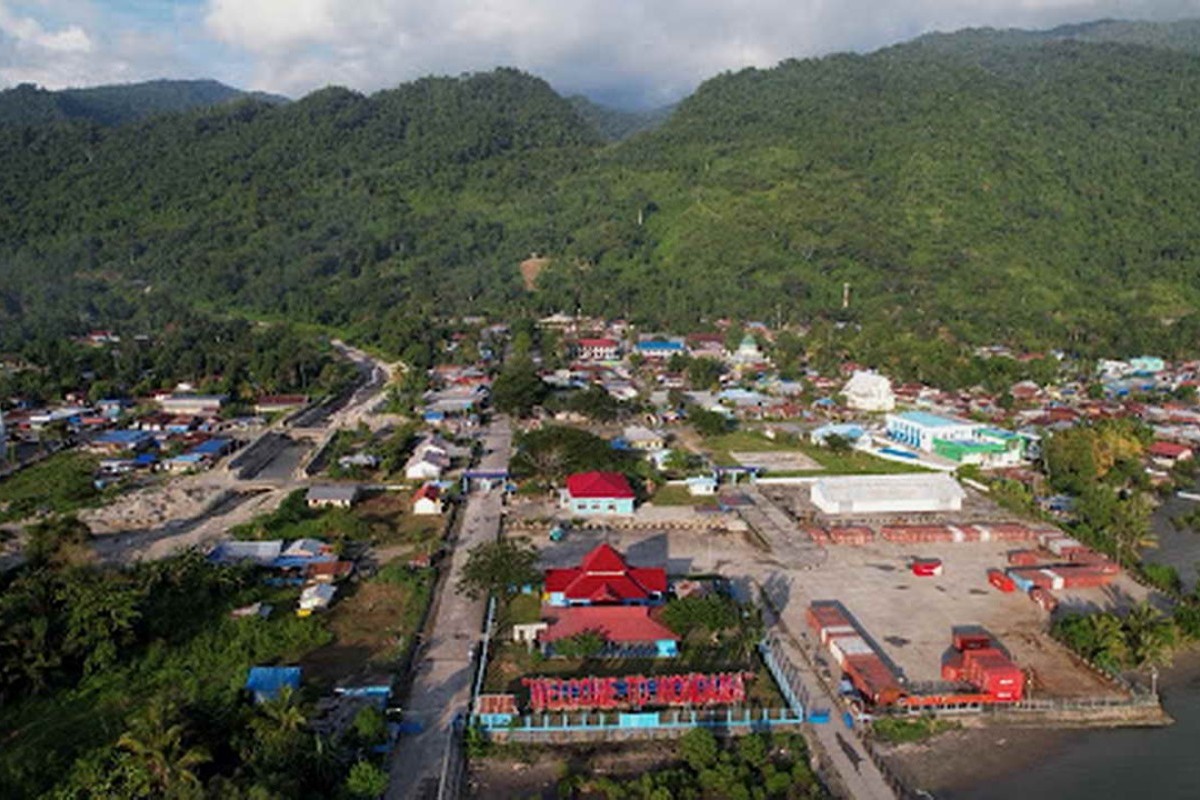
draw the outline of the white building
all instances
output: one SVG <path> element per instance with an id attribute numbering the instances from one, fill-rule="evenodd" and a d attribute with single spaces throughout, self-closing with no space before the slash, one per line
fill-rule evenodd
<path id="1" fill-rule="evenodd" d="M 811 500 L 821 512 L 831 515 L 847 515 L 952 512 L 961 510 L 965 492 L 953 478 L 943 473 L 916 473 L 912 474 L 871 476 L 838 476 L 819 479 L 812 485 Z"/>
<path id="2" fill-rule="evenodd" d="M 886 431 L 889 438 L 926 452 L 933 452 L 935 448 L 935 439 L 950 442 L 967 442 L 976 440 L 980 433 L 986 426 L 967 420 L 943 416 L 921 411 L 909 411 L 897 414 L 888 414 L 886 418 Z"/>
<path id="3" fill-rule="evenodd" d="M 849 408 L 869 412 L 889 412 L 895 409 L 895 397 L 889 379 L 875 372 L 863 371 L 856 371 L 842 390 Z"/>

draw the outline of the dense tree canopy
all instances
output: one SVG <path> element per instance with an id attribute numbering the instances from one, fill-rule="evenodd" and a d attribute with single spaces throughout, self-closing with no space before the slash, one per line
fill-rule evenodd
<path id="1" fill-rule="evenodd" d="M 282 107 L 251 101 L 113 128 L 63 123 L 0 129 L 0 328 L 36 327 L 48 320 L 80 327 L 163 292 L 193 306 L 283 317 L 339 330 L 417 363 L 427 361 L 439 334 L 432 321 L 480 311 L 506 319 L 558 310 L 625 316 L 649 326 L 698 327 L 720 316 L 814 325 L 825 361 L 847 349 L 882 367 L 899 360 L 916 377 L 939 378 L 967 344 L 1000 341 L 1098 354 L 1191 353 L 1200 336 L 1198 245 L 1193 221 L 1200 206 L 1194 140 L 1200 131 L 1200 55 L 1143 34 L 1144 46 L 967 33 L 861 55 L 841 55 L 722 75 L 705 83 L 656 129 L 610 145 L 542 81 L 508 69 L 457 79 L 426 79 L 368 97 L 332 87 Z M 517 266 L 533 252 L 550 260 L 527 292 Z"/>

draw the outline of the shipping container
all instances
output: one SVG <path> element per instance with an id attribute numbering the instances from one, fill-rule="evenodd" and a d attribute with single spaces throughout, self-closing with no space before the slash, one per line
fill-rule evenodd
<path id="1" fill-rule="evenodd" d="M 911 565 L 911 570 L 914 575 L 924 577 L 940 576 L 943 571 L 943 562 L 939 559 L 915 559 Z"/>
<path id="2" fill-rule="evenodd" d="M 1040 562 L 1040 558 L 1035 551 L 1026 549 L 1009 551 L 1007 559 L 1009 565 L 1027 567 L 1036 565 Z"/>
<path id="3" fill-rule="evenodd" d="M 904 691 L 896 677 L 877 654 L 850 656 L 842 667 L 865 699 L 876 705 L 892 705 L 903 696 Z"/>
<path id="4" fill-rule="evenodd" d="M 855 656 L 875 655 L 875 650 L 859 635 L 848 635 L 830 638 L 828 642 L 829 650 L 835 661 L 840 666 L 844 666 L 848 657 Z"/>
<path id="5" fill-rule="evenodd" d="M 819 635 L 821 630 L 829 627 L 846 626 L 853 626 L 853 620 L 842 609 L 839 603 L 831 601 L 816 601 L 811 603 L 806 613 L 807 620 L 811 629 Z"/>
<path id="6" fill-rule="evenodd" d="M 1054 595 L 1044 588 L 1039 587 L 1035 587 L 1029 591 L 1029 597 L 1045 611 L 1052 613 L 1057 608 L 1058 602 Z"/>
<path id="7" fill-rule="evenodd" d="M 1007 593 L 1015 591 L 1016 586 L 1013 580 L 1001 570 L 996 568 L 990 568 L 987 572 L 989 583 L 999 590 Z"/>
<path id="8" fill-rule="evenodd" d="M 822 644 L 827 644 L 832 637 L 855 635 L 859 632 L 853 625 L 836 625 L 823 628 L 819 631 L 820 639 Z"/>
<path id="9" fill-rule="evenodd" d="M 1075 539 L 1064 537 L 1048 540 L 1046 546 L 1048 550 L 1058 556 L 1064 556 L 1073 551 L 1084 550 L 1088 549 L 1082 543 Z"/>
<path id="10" fill-rule="evenodd" d="M 1024 592 L 1030 591 L 1034 586 L 1033 581 L 1019 572 L 1020 571 L 1008 570 L 1007 575 L 1014 584 L 1017 590 Z"/>
<path id="11" fill-rule="evenodd" d="M 959 682 L 963 680 L 963 655 L 959 652 L 955 652 L 948 656 L 943 663 L 941 672 L 943 681 Z"/>
<path id="12" fill-rule="evenodd" d="M 954 649 L 961 652 L 970 651 L 980 651 L 993 648 L 993 642 L 991 636 L 985 633 L 963 630 L 965 631 L 954 631 L 952 637 L 952 645 Z"/>

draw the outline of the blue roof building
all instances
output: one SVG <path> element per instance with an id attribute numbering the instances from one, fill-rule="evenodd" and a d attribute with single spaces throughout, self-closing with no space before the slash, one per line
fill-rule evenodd
<path id="1" fill-rule="evenodd" d="M 294 691 L 299 689 L 301 681 L 301 667 L 251 667 L 244 688 L 252 693 L 256 704 L 277 699 L 285 687 Z"/>

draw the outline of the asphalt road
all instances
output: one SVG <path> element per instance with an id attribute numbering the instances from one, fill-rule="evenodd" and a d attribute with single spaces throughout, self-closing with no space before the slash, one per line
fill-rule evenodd
<path id="1" fill-rule="evenodd" d="M 424 728 L 420 734 L 402 738 L 394 749 L 390 766 L 391 783 L 386 796 L 390 800 L 405 800 L 419 796 L 422 784 L 437 781 L 450 738 L 452 721 L 457 714 L 468 711 L 473 673 L 473 651 L 481 637 L 486 607 L 485 600 L 473 600 L 457 591 L 456 586 L 471 547 L 497 538 L 500 530 L 502 507 L 502 488 L 495 488 L 488 492 L 476 491 L 469 496 L 462 514 L 450 560 L 449 573 L 441 583 L 435 602 L 432 633 L 414 666 L 414 677 L 404 715 L 406 720 L 419 722 Z M 484 433 L 485 461 L 506 464 L 511 448 L 511 429 L 506 418 L 497 418 Z"/>

